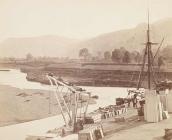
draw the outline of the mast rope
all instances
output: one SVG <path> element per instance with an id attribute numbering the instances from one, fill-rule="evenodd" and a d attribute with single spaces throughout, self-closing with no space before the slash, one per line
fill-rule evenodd
<path id="1" fill-rule="evenodd" d="M 137 88 L 138 90 L 140 88 L 142 76 L 144 72 L 144 70 L 146 59 L 147 52 L 148 46 L 148 45 L 147 43 L 145 50 L 143 58 L 143 62 L 142 67 L 140 71 L 138 83 Z"/>
<path id="2" fill-rule="evenodd" d="M 151 50 L 151 57 L 152 63 L 151 68 L 153 79 L 154 84 L 157 85 L 157 79 L 158 79 L 156 75 L 156 73 L 154 69 L 154 61 L 153 63 L 154 59 L 153 54 Z"/>

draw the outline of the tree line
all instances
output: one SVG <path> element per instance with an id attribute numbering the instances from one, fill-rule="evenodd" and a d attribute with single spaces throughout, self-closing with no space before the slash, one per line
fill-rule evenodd
<path id="1" fill-rule="evenodd" d="M 139 54 L 141 53 L 137 51 L 133 51 L 131 52 L 127 50 L 123 47 L 122 47 L 118 49 L 114 49 L 113 51 L 106 51 L 102 53 L 103 52 L 98 52 L 96 56 L 91 55 L 91 54 L 87 48 L 84 48 L 80 49 L 79 53 L 79 57 L 83 59 L 84 60 L 97 61 L 98 60 L 113 62 L 118 63 L 140 63 L 142 59 L 142 54 Z"/>

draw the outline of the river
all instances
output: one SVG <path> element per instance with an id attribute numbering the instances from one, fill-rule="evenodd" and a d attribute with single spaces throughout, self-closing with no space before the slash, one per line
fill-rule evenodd
<path id="1" fill-rule="evenodd" d="M 64 124 L 61 115 L 56 115 L 58 116 L 55 116 L 39 120 L 12 125 L 3 127 L 0 127 L 0 139 L 7 140 L 25 140 L 26 136 L 30 134 L 42 134 L 51 129 L 59 127 L 63 125 Z M 115 98 L 120 97 L 126 97 L 127 93 L 127 88 L 115 87 L 88 87 L 84 86 L 83 88 L 92 93 L 92 95 L 98 95 L 99 97 L 96 104 L 92 105 L 89 105 L 88 111 L 90 112 L 96 109 L 101 106 L 106 106 L 110 104 L 114 104 L 115 102 Z M 0 84 L 3 85 L 10 85 L 10 86 L 22 89 L 35 89 L 50 90 L 50 88 L 48 85 L 44 85 L 36 82 L 31 82 L 26 80 L 26 74 L 19 71 L 21 70 L 12 69 L 9 71 L 0 71 Z M 73 139 L 69 136 L 69 140 Z M 76 139 L 76 135 L 75 134 L 74 139 Z M 67 139 L 67 138 L 68 137 L 64 138 Z"/>

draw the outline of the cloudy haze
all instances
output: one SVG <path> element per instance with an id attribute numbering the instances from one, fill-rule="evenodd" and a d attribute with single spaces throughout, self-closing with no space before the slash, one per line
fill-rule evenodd
<path id="1" fill-rule="evenodd" d="M 84 38 L 89 38 L 93 37 L 102 33 L 110 32 L 121 29 L 125 28 L 129 28 L 133 27 L 142 22 L 146 22 L 147 18 L 146 15 L 148 4 L 148 0 L 0 0 L 0 40 L 10 37 L 28 37 L 44 35 L 57 35 L 66 37 L 83 39 Z M 172 17 L 172 7 L 171 9 L 172 1 L 170 0 L 149 0 L 149 6 L 151 10 L 151 14 L 150 17 L 152 22 L 163 18 Z"/>

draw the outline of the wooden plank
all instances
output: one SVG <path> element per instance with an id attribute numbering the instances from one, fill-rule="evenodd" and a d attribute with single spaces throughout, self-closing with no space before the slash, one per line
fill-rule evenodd
<path id="1" fill-rule="evenodd" d="M 172 113 L 172 89 L 171 91 L 170 89 L 169 94 L 167 94 L 167 100 L 168 112 L 171 113 Z"/>

